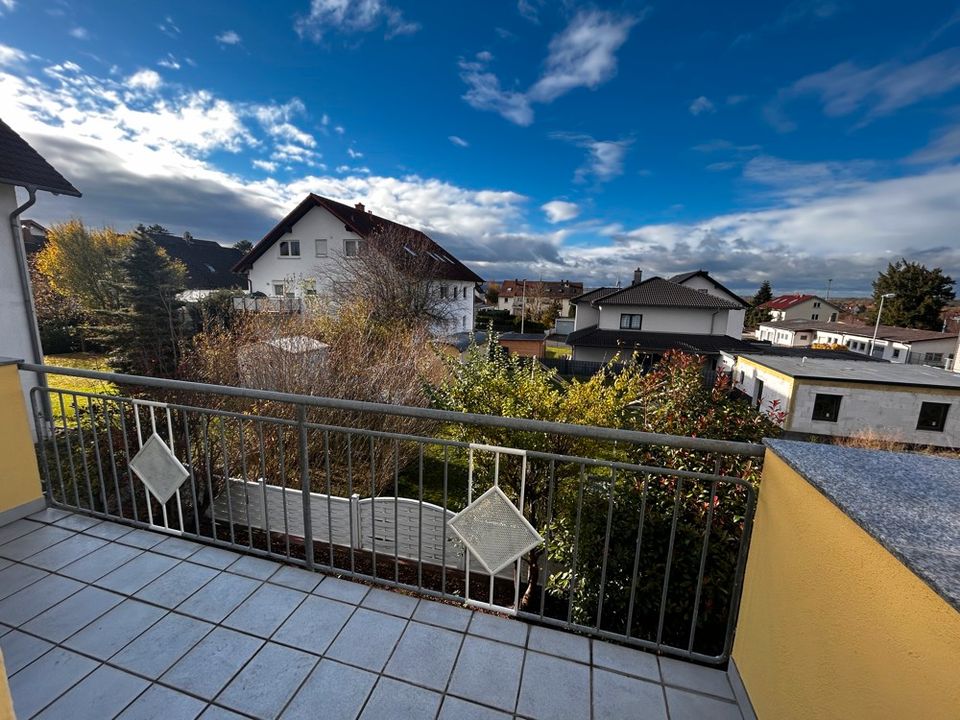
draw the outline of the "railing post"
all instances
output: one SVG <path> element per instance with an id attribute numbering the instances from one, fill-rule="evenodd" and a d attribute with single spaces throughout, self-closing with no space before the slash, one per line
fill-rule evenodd
<path id="1" fill-rule="evenodd" d="M 362 549 L 362 534 L 360 526 L 360 512 L 359 503 L 360 497 L 358 493 L 353 493 L 348 500 L 350 501 L 349 510 L 351 519 L 351 546 L 355 549 Z"/>
<path id="2" fill-rule="evenodd" d="M 302 499 L 305 559 L 307 569 L 312 570 L 314 566 L 314 556 L 311 507 L 311 488 L 308 453 L 308 434 L 306 412 L 305 406 L 298 404 L 298 421 L 300 454 L 300 472 Z"/>

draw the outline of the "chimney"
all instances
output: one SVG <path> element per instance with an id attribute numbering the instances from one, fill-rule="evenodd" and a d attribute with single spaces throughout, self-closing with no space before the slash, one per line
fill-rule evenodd
<path id="1" fill-rule="evenodd" d="M 364 212 L 365 208 L 364 204 L 360 202 L 359 202 L 355 204 L 355 209 L 360 212 Z"/>
<path id="2" fill-rule="evenodd" d="M 633 283 L 634 285 L 638 284 L 642 282 L 642 271 L 638 266 L 633 273 Z"/>

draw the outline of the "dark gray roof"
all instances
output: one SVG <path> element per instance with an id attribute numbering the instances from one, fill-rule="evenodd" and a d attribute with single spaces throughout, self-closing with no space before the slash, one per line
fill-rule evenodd
<path id="1" fill-rule="evenodd" d="M 596 305 L 626 305 L 715 309 L 740 309 L 742 305 L 728 301 L 705 292 L 701 292 L 659 277 L 653 277 L 592 301 Z"/>
<path id="2" fill-rule="evenodd" d="M 566 341 L 568 345 L 586 347 L 615 348 L 659 354 L 674 349 L 686 352 L 708 355 L 716 355 L 723 351 L 739 354 L 757 351 L 751 344 L 738 339 L 723 335 L 692 334 L 636 331 L 627 331 L 600 329 L 596 326 L 591 326 L 569 334 Z"/>
<path id="3" fill-rule="evenodd" d="M 818 321 L 802 319 L 793 320 L 774 321 L 759 323 L 763 326 L 792 331 L 813 330 L 864 337 L 872 337 L 874 326 L 838 322 Z M 944 333 L 937 331 L 880 325 L 877 334 L 877 338 L 897 342 L 907 343 L 938 340 L 956 339 L 956 334 Z"/>
<path id="4" fill-rule="evenodd" d="M 33 188 L 53 193 L 80 197 L 81 193 L 48 162 L 9 126 L 0 119 L 0 184 L 6 184 Z"/>
<path id="5" fill-rule="evenodd" d="M 919 365 L 886 362 L 876 363 L 863 363 L 851 362 L 849 358 L 833 359 L 808 356 L 801 357 L 764 356 L 744 353 L 741 357 L 797 379 L 809 379 L 874 384 L 945 388 L 960 391 L 960 375 L 943 369 Z"/>
<path id="6" fill-rule="evenodd" d="M 578 296 L 573 298 L 569 301 L 574 304 L 581 303 L 590 303 L 599 298 L 605 297 L 619 291 L 621 288 L 611 287 L 601 287 L 599 288 L 592 289 Z"/>
<path id="7" fill-rule="evenodd" d="M 717 288 L 734 298 L 745 306 L 750 304 L 736 293 L 726 287 L 714 278 L 706 271 L 702 270 L 693 271 L 672 276 L 669 280 L 674 283 L 681 284 L 694 277 L 702 277 L 710 282 Z"/>
<path id="8" fill-rule="evenodd" d="M 180 261 L 186 266 L 188 273 L 187 288 L 192 289 L 212 290 L 219 289 L 244 289 L 246 284 L 243 278 L 232 272 L 232 267 L 243 256 L 242 252 L 232 247 L 225 247 L 213 241 L 192 238 L 188 240 L 183 237 L 167 234 L 151 234 L 151 238 L 172 258 Z"/>
<path id="9" fill-rule="evenodd" d="M 506 332 L 499 335 L 500 340 L 521 340 L 542 341 L 546 339 L 546 335 L 543 333 L 530 333 L 510 332 Z"/>
<path id="10" fill-rule="evenodd" d="M 855 361 L 860 362 L 880 362 L 885 363 L 889 361 L 845 349 L 815 349 L 808 347 L 790 347 L 775 345 L 765 342 L 748 342 L 754 349 L 747 352 L 772 356 L 791 357 L 812 357 Z"/>

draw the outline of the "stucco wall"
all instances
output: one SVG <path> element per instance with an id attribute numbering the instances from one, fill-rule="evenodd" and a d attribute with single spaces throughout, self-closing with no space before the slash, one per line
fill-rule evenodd
<path id="1" fill-rule="evenodd" d="M 643 315 L 641 331 L 660 332 L 724 335 L 728 326 L 727 311 L 718 311 L 714 317 L 714 310 L 685 308 L 666 308 L 645 306 L 601 305 L 599 323 L 601 329 L 620 330 L 620 314 L 638 313 Z"/>
<path id="2" fill-rule="evenodd" d="M 907 568 L 769 449 L 766 456 L 732 657 L 760 720 L 808 720 L 820 718 L 879 720 L 909 718 L 956 719 L 960 702 L 957 670 L 960 666 L 960 615 Z"/>
<path id="3" fill-rule="evenodd" d="M 575 330 L 583 329 L 597 324 L 599 319 L 599 310 L 596 308 L 586 303 L 579 303 L 576 305 L 575 322 Z"/>
<path id="4" fill-rule="evenodd" d="M 764 384 L 760 406 L 763 411 L 769 411 L 771 401 L 779 400 L 779 409 L 789 411 L 794 380 L 782 374 L 763 367 L 757 366 L 742 358 L 738 358 L 733 374 L 734 385 L 753 399 L 755 406 L 757 398 L 757 380 L 762 380 Z"/>
<path id="5" fill-rule="evenodd" d="M 286 285 L 286 292 L 298 297 L 303 296 L 303 280 L 315 280 L 318 294 L 330 293 L 335 296 L 333 284 L 343 277 L 338 270 L 343 264 L 352 260 L 344 254 L 344 241 L 348 239 L 360 239 L 358 235 L 345 229 L 344 224 L 323 208 L 315 207 L 296 223 L 289 233 L 284 234 L 255 262 L 248 275 L 252 292 L 262 292 L 269 296 L 274 296 L 274 283 L 282 282 Z M 473 284 L 461 281 L 438 281 L 437 285 L 448 285 L 448 290 L 452 325 L 447 332 L 473 331 Z M 301 257 L 280 257 L 280 242 L 293 239 L 300 240 Z M 327 257 L 316 257 L 316 239 L 327 239 Z M 453 287 L 457 288 L 457 298 L 453 299 Z"/>
<path id="6" fill-rule="evenodd" d="M 8 513 L 24 507 L 29 503 L 36 503 L 42 496 L 41 484 L 30 430 L 32 426 L 22 394 L 19 374 L 16 366 L 12 364 L 0 365 L 0 407 L 3 411 L 0 415 L 0 498 L 0 513 Z M 6 514 L 4 522 L 12 520 L 14 516 Z"/>
<path id="7" fill-rule="evenodd" d="M 830 321 L 832 313 L 838 313 L 839 309 L 830 305 L 825 301 L 820 299 L 812 298 L 779 312 L 781 320 L 785 320 L 802 319 L 809 320 Z M 820 307 L 815 307 L 816 302 L 820 304 Z"/>

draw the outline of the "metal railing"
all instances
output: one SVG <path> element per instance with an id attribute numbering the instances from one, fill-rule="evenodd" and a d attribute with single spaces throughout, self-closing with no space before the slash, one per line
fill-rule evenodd
<path id="1" fill-rule="evenodd" d="M 395 587 L 704 662 L 721 664 L 729 657 L 755 504 L 754 486 L 763 446 L 741 443 L 274 392 L 23 363 L 21 370 L 45 373 L 54 383 L 57 375 L 96 379 L 134 389 L 123 396 L 38 386 L 31 392 L 41 440 L 38 449 L 46 495 L 57 506 L 358 579 Z M 448 526 L 449 520 L 496 484 L 544 539 L 542 544 L 493 576 L 485 571 Z M 131 461 L 156 435 L 186 475 L 168 498 L 131 469 Z M 512 438 L 512 444 L 486 442 L 491 438 Z"/>

